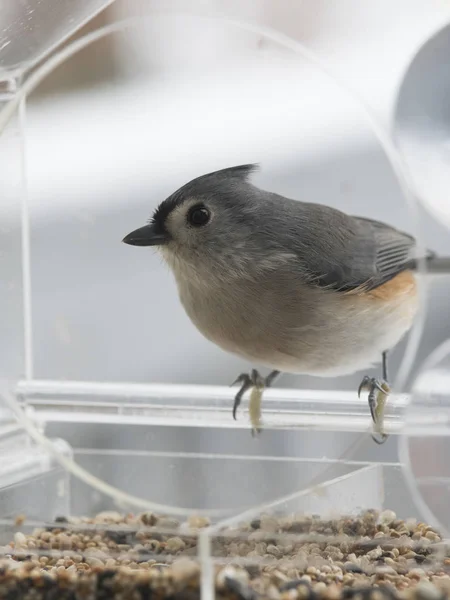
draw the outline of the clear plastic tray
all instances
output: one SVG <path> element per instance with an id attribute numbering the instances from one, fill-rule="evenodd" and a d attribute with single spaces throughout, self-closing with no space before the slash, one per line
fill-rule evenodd
<path id="1" fill-rule="evenodd" d="M 445 547 L 435 530 L 420 523 L 420 516 L 400 462 L 387 462 L 288 454 L 235 454 L 239 431 L 227 429 L 227 443 L 220 452 L 158 451 L 154 433 L 163 427 L 165 436 L 174 436 L 173 424 L 151 426 L 151 417 L 127 421 L 118 427 L 108 414 L 91 419 L 96 447 L 83 447 L 84 414 L 74 412 L 70 426 L 65 420 L 65 411 L 48 413 L 38 404 L 39 417 L 47 416 L 49 430 L 79 442 L 72 452 L 77 464 L 105 482 L 136 496 L 187 508 L 183 511 L 142 511 L 113 500 L 50 461 L 35 474 L 28 473 L 27 456 L 23 460 L 22 479 L 5 486 L 0 479 L 0 524 L 2 553 L 17 562 L 12 582 L 24 580 L 20 565 L 46 557 L 45 569 L 55 588 L 95 585 L 98 594 L 103 593 L 106 578 L 113 578 L 115 593 L 140 593 L 147 588 L 161 594 L 201 592 L 202 598 L 213 598 L 220 593 L 246 595 L 258 590 L 263 598 L 291 589 L 311 589 L 320 594 L 328 586 L 390 586 L 397 570 L 410 586 L 430 578 L 439 587 L 448 568 Z M 353 432 L 340 430 L 348 444 Z M 403 564 L 395 563 L 397 549 Z M 147 449 L 149 436 L 153 441 L 152 450 Z M 324 432 L 314 431 L 325 442 Z M 141 406 L 136 407 L 135 415 L 142 414 Z M 88 430 L 84 439 L 92 441 Z M 41 582 L 42 571 L 34 579 Z"/>

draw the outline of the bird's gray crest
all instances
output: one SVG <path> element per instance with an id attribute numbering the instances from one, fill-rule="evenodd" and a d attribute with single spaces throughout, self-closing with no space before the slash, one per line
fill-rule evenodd
<path id="1" fill-rule="evenodd" d="M 183 203 L 187 198 L 198 197 L 209 195 L 218 195 L 224 190 L 224 186 L 228 181 L 231 185 L 235 182 L 247 182 L 251 174 L 258 169 L 258 164 L 244 164 L 223 169 L 200 176 L 190 181 L 181 187 L 159 205 L 154 212 L 151 222 L 160 228 L 164 230 L 164 224 L 168 216 L 175 208 Z"/>

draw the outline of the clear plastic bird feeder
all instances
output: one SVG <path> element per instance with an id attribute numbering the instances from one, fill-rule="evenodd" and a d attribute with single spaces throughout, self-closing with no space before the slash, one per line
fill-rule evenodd
<path id="1" fill-rule="evenodd" d="M 32 39 L 24 29 L 4 40 L 9 52 L 0 56 L 5 93 L 2 99 L 0 153 L 3 160 L 0 251 L 2 335 L 0 430 L 0 512 L 1 552 L 11 564 L 54 552 L 42 567 L 57 581 L 59 567 L 80 573 L 74 556 L 86 551 L 72 540 L 88 538 L 87 570 L 124 566 L 137 576 L 186 557 L 201 569 L 195 573 L 204 598 L 212 597 L 215 588 L 244 584 L 225 564 L 284 566 L 281 548 L 295 547 L 324 535 L 332 547 L 343 526 L 351 547 L 356 548 L 363 531 L 401 526 L 401 519 L 423 517 L 423 503 L 432 511 L 431 502 L 397 456 L 397 440 L 404 440 L 405 395 L 394 394 L 386 406 L 385 427 L 391 438 L 382 449 L 371 442 L 368 405 L 356 395 L 360 374 L 345 383 L 291 379 L 288 387 L 266 391 L 263 403 L 264 432 L 253 440 L 245 406 L 236 422 L 230 417 L 234 390 L 227 386 L 247 365 L 204 342 L 182 311 L 170 276 L 153 253 L 134 252 L 120 243 L 123 235 L 147 218 L 156 204 L 191 177 L 232 164 L 261 162 L 257 184 L 290 196 L 333 205 L 354 214 L 383 219 L 378 206 L 360 203 L 368 188 L 389 180 L 392 222 L 422 239 L 408 174 L 389 139 L 360 102 L 302 46 L 276 32 L 242 20 L 201 15 L 155 15 L 111 23 L 48 55 L 65 37 L 108 3 L 104 2 L 67 3 L 23 8 L 34 22 Z M 81 56 L 93 74 L 89 86 L 43 98 L 37 94 L 48 77 L 55 77 Z M 425 304 L 398 366 L 394 387 L 403 393 L 410 375 L 425 315 Z M 311 559 L 291 552 L 284 584 L 305 574 Z M 338 141 L 351 130 L 350 146 L 361 149 L 345 158 Z M 339 549 L 324 561 L 352 561 Z M 384 580 L 378 563 L 370 563 L 371 576 Z M 348 519 L 366 511 L 354 531 Z M 447 525 L 448 511 L 440 507 L 439 525 Z M 51 536 L 34 532 L 44 522 Z M 100 78 L 96 69 L 102 56 L 105 65 Z M 428 550 L 436 562 L 443 557 Z M 384 511 L 381 518 L 367 511 Z M 354 161 L 367 161 L 360 169 Z"/>

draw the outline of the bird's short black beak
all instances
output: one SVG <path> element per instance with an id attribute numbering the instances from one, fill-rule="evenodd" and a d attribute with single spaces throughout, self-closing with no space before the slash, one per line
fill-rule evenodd
<path id="1" fill-rule="evenodd" d="M 165 244 L 168 242 L 168 235 L 156 230 L 154 224 L 149 224 L 147 225 L 135 230 L 128 234 L 122 241 L 127 244 L 137 246 L 157 246 Z"/>

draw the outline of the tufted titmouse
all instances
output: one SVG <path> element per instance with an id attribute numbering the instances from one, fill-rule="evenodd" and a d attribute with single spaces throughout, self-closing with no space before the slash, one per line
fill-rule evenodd
<path id="1" fill-rule="evenodd" d="M 388 392 L 387 351 L 395 346 L 412 325 L 418 302 L 414 271 L 417 267 L 414 238 L 381 222 L 347 215 L 330 207 L 293 200 L 255 187 L 248 179 L 256 165 L 241 165 L 207 174 L 190 181 L 162 202 L 155 211 L 149 224 L 128 234 L 123 241 L 134 246 L 157 246 L 174 273 L 181 301 L 189 317 L 204 336 L 222 348 L 273 369 L 264 380 L 256 370 L 238 377 L 241 388 L 235 396 L 233 417 L 247 389 L 269 387 L 282 372 L 329 376 L 349 374 L 369 367 L 382 359 L 382 381 L 364 376 L 358 391 L 368 389 L 371 415 L 383 442 L 386 437 L 380 430 L 380 416 L 377 406 L 378 398 Z M 430 251 L 425 258 L 428 272 L 450 272 L 450 258 L 437 258 Z"/>

